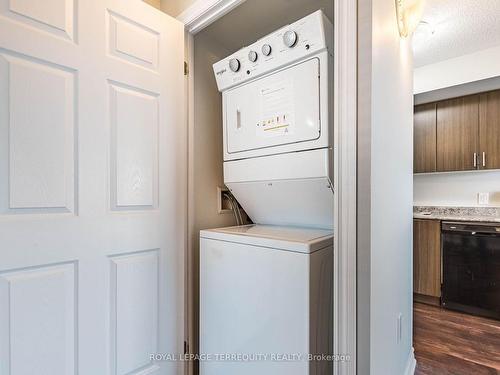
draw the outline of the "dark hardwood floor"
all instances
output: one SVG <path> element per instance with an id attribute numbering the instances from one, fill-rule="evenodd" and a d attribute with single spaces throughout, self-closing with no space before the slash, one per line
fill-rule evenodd
<path id="1" fill-rule="evenodd" d="M 416 375 L 500 375 L 500 321 L 477 317 L 447 310 L 441 308 L 418 303 L 414 303 L 414 345 L 417 362 Z"/>

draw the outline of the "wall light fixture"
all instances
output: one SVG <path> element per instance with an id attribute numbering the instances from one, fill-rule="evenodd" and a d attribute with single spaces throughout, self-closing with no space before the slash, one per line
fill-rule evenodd
<path id="1" fill-rule="evenodd" d="M 425 3 L 425 0 L 395 0 L 396 4 L 396 12 L 399 31 L 401 37 L 404 38 L 411 36 L 414 31 L 418 25 L 420 21 L 422 16 Z"/>

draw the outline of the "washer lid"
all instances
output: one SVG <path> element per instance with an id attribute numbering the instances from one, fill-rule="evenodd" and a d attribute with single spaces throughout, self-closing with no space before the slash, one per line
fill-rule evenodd
<path id="1" fill-rule="evenodd" d="M 247 225 L 243 226 L 239 226 L 207 230 L 200 231 L 200 237 L 204 238 L 270 248 L 309 254 L 329 246 L 333 245 L 333 231 L 322 229 L 305 228 L 265 225 Z"/>

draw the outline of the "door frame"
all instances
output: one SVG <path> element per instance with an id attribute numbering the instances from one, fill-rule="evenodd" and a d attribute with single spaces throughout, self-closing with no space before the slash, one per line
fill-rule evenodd
<path id="1" fill-rule="evenodd" d="M 178 20 L 185 24 L 186 31 L 192 35 L 194 35 L 228 13 L 232 10 L 246 1 L 247 0 L 198 0 L 192 5 L 179 15 L 177 17 Z"/>
<path id="2" fill-rule="evenodd" d="M 349 354 L 352 358 L 346 362 L 335 362 L 334 375 L 355 375 L 357 371 L 357 189 L 357 127 L 358 105 L 357 101 L 358 71 L 357 67 L 358 41 L 358 8 L 357 1 L 347 0 L 336 0 L 334 10 L 334 120 L 336 132 L 335 136 L 338 140 L 334 157 L 338 160 L 335 164 L 336 202 L 335 210 L 336 224 L 335 233 L 334 272 L 334 332 L 338 333 L 334 338 L 334 353 L 341 354 Z"/>
<path id="3" fill-rule="evenodd" d="M 350 355 L 350 361 L 334 363 L 334 375 L 356 375 L 357 329 L 357 168 L 357 84 L 358 23 L 357 1 L 345 0 L 337 0 L 334 6 L 334 96 L 334 107 L 335 137 L 338 141 L 335 151 L 335 208 L 335 247 L 339 251 L 334 251 L 334 332 L 339 332 L 334 337 L 334 353 Z M 194 200 L 192 155 L 193 149 L 194 111 L 194 35 L 242 4 L 246 0 L 198 0 L 176 18 L 185 24 L 186 36 L 186 62 L 189 73 L 186 78 L 187 96 L 188 156 L 188 203 Z M 193 314 L 190 297 L 193 284 L 193 274 L 187 268 L 187 335 L 189 342 L 193 342 Z M 187 264 L 192 264 L 192 240 L 193 214 L 192 205 L 188 204 L 188 237 Z M 194 373 L 191 361 L 188 370 L 188 374 Z"/>

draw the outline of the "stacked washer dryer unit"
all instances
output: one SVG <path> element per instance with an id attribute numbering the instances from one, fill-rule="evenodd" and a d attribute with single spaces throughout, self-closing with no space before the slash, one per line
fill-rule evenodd
<path id="1" fill-rule="evenodd" d="M 200 364 L 201 375 L 258 374 L 317 375 L 330 374 L 331 362 L 308 358 L 310 354 L 332 354 L 332 291 L 334 199 L 333 184 L 333 26 L 320 10 L 269 35 L 214 64 L 214 73 L 223 98 L 224 182 L 256 225 L 202 231 L 200 235 L 200 353 L 213 356 Z M 215 353 L 241 357 L 214 358 Z M 278 359 L 278 354 L 299 356 Z"/>

